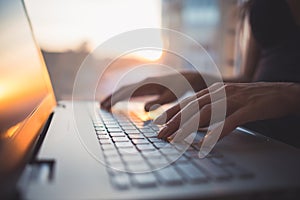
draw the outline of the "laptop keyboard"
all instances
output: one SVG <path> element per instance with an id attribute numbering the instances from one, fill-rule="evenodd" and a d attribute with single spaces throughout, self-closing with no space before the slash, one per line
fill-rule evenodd
<path id="1" fill-rule="evenodd" d="M 198 158 L 199 149 L 197 145 L 193 144 L 186 146 L 173 144 L 157 138 L 157 133 L 160 127 L 151 123 L 151 121 L 143 121 L 136 114 L 131 114 L 130 117 L 122 113 L 114 114 L 101 110 L 99 115 L 94 120 L 94 126 L 104 157 L 107 170 L 110 176 L 111 183 L 115 188 L 125 190 L 133 187 L 146 188 L 158 187 L 160 185 L 172 186 L 186 184 L 203 184 L 212 181 L 229 181 L 237 178 L 246 179 L 253 177 L 252 173 L 226 158 L 221 153 L 214 150 L 209 153 L 206 158 L 202 159 Z"/>

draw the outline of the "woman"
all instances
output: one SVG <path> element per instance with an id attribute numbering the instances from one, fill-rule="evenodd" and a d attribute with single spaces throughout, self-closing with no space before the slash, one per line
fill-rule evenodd
<path id="1" fill-rule="evenodd" d="M 183 72 L 182 74 L 191 85 L 193 89 L 197 92 L 195 96 L 186 99 L 168 110 L 156 119 L 155 123 L 166 125 L 159 133 L 157 137 L 165 139 L 173 135 L 180 134 L 186 136 L 195 130 L 189 130 L 188 121 L 194 119 L 195 111 L 200 113 L 199 127 L 204 127 L 209 124 L 212 105 L 217 105 L 221 103 L 227 103 L 226 117 L 224 122 L 224 126 L 221 131 L 221 138 L 227 135 L 238 126 L 245 125 L 249 128 L 296 146 L 300 147 L 300 142 L 297 135 L 300 130 L 300 31 L 300 1 L 296 0 L 250 0 L 245 5 L 246 13 L 249 18 L 249 22 L 251 29 L 251 35 L 248 46 L 249 48 L 243 72 L 240 77 L 230 80 L 225 80 L 226 84 L 215 84 L 206 89 L 206 85 L 200 74 L 189 72 Z M 163 76 L 165 77 L 151 78 L 147 79 L 139 83 L 128 86 L 119 90 L 113 95 L 118 98 L 107 97 L 101 104 L 102 108 L 109 110 L 117 101 L 128 98 L 128 94 L 135 90 L 134 96 L 152 95 L 154 94 L 159 95 L 158 99 L 145 103 L 145 110 L 148 111 L 155 105 L 160 105 L 174 101 L 176 98 L 172 92 L 166 88 L 158 84 L 152 84 L 161 80 L 171 83 L 178 75 Z M 214 94 L 220 93 L 224 88 L 227 98 L 221 95 L 211 103 L 209 91 Z M 222 127 L 216 127 L 208 135 L 212 134 Z M 200 109 L 194 109 L 195 104 Z M 182 88 L 182 94 L 186 88 Z M 181 116 L 185 116 L 184 120 Z"/>

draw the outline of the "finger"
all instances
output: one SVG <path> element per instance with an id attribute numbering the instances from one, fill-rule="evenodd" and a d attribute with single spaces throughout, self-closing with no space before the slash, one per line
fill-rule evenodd
<path id="1" fill-rule="evenodd" d="M 183 100 L 179 103 L 169 109 L 156 118 L 153 122 L 153 123 L 161 125 L 165 123 L 175 116 L 180 110 L 186 106 L 191 102 L 204 95 L 208 94 L 208 89 L 203 89 L 205 90 L 202 90 L 195 95 L 194 95 Z"/>
<path id="2" fill-rule="evenodd" d="M 182 128 L 180 126 L 188 121 L 191 117 L 197 113 L 200 113 L 200 109 L 206 104 L 210 103 L 210 99 L 208 94 L 207 94 L 191 102 L 187 105 L 170 120 L 167 122 L 166 127 L 165 129 L 161 130 L 158 134 L 158 138 L 165 138 L 171 135 L 180 128 Z M 198 118 L 197 123 L 199 123 L 199 119 Z"/>
<path id="3" fill-rule="evenodd" d="M 147 80 L 134 84 L 122 87 L 112 94 L 107 97 L 103 102 L 102 100 L 101 106 L 103 109 L 110 110 L 113 105 L 122 100 L 129 99 L 127 98 L 134 97 L 147 95 L 151 95 L 159 93 L 159 91 L 158 91 L 160 86 L 156 84 L 151 83 L 147 83 Z"/>
<path id="4" fill-rule="evenodd" d="M 128 85 L 130 86 L 126 86 L 122 87 L 112 94 L 107 97 L 101 104 L 101 108 L 108 110 L 110 110 L 113 105 L 117 103 L 117 102 L 125 99 L 130 97 L 130 96 L 134 90 L 134 87 L 135 89 L 136 85 Z"/>
<path id="5" fill-rule="evenodd" d="M 208 103 L 203 106 L 199 104 L 201 104 L 199 99 L 197 100 L 199 100 L 198 104 L 192 105 L 194 102 L 190 104 L 173 118 L 168 122 L 166 128 L 160 131 L 158 135 L 159 138 L 164 138 L 168 137 L 178 130 L 178 129 L 182 129 L 181 124 L 183 124 L 196 114 L 198 111 L 199 113 L 198 125 L 198 129 L 200 127 L 205 127 L 225 120 L 226 117 L 237 111 L 240 107 L 233 103 L 231 103 L 227 104 L 226 98 L 222 99 L 212 103 Z M 199 111 L 197 106 L 202 106 Z"/>
<path id="6" fill-rule="evenodd" d="M 152 101 L 146 103 L 144 107 L 145 111 L 149 112 L 150 110 L 154 110 L 158 108 L 161 105 L 172 102 L 174 98 L 174 94 L 169 90 L 166 90 L 165 92 L 156 99 Z"/>
<path id="7" fill-rule="evenodd" d="M 156 118 L 153 122 L 153 123 L 161 125 L 167 122 L 172 118 L 183 108 L 191 102 L 203 96 L 208 94 L 209 92 L 213 95 L 213 99 L 218 99 L 223 97 L 224 95 L 219 91 L 224 85 L 224 83 L 220 82 L 214 84 L 208 88 L 202 90 L 195 95 L 192 96 L 185 99 L 181 102 L 169 109 Z M 218 92 L 219 95 L 213 93 Z"/>
<path id="8" fill-rule="evenodd" d="M 229 104 L 226 111 L 226 98 L 218 99 L 211 104 L 211 94 L 206 94 L 195 100 L 191 102 L 186 106 L 171 119 L 166 123 L 166 127 L 158 133 L 158 138 L 165 138 L 172 134 L 180 128 L 180 125 L 184 123 L 192 117 L 195 113 L 200 112 L 200 118 L 198 122 L 198 127 L 206 126 L 210 123 L 213 123 L 224 120 L 227 114 L 229 114 L 233 112 L 237 109 L 235 104 Z M 219 97 L 223 97 L 220 95 L 214 95 Z M 212 108 L 214 112 L 212 117 Z M 218 90 L 216 92 L 220 93 Z"/>
<path id="9" fill-rule="evenodd" d="M 224 82 L 217 82 L 213 84 L 207 88 L 210 92 L 212 92 L 219 89 L 224 86 Z"/>
<path id="10" fill-rule="evenodd" d="M 199 113 L 197 113 L 193 116 L 180 127 L 181 128 L 177 130 L 174 135 L 171 136 L 171 142 L 175 142 L 174 143 L 183 141 L 184 140 L 189 143 L 193 142 L 193 138 L 191 138 L 185 139 L 193 133 L 197 131 L 198 127 L 198 123 L 197 122 L 199 119 Z"/>

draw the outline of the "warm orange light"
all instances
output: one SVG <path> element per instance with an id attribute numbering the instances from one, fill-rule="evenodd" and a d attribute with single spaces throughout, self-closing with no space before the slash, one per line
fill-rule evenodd
<path id="1" fill-rule="evenodd" d="M 154 61 L 158 60 L 162 57 L 163 51 L 161 50 L 144 50 L 140 51 L 134 54 L 137 56 L 146 60 L 150 61 Z"/>
<path id="2" fill-rule="evenodd" d="M 89 41 L 93 49 L 94 48 L 116 35 L 129 31 L 141 28 L 161 28 L 161 0 L 131 0 L 113 1 L 109 0 L 97 1 L 90 0 L 86 1 L 78 0 L 54 0 L 50 1 L 44 0 L 25 0 L 33 26 L 38 34 L 36 35 L 40 45 L 45 49 L 49 51 L 62 51 L 77 48 L 82 41 Z M 158 56 L 144 56 L 151 60 L 158 59 Z"/>
<path id="3" fill-rule="evenodd" d="M 12 137 L 19 127 L 20 127 L 21 123 L 19 123 L 15 125 L 7 130 L 3 136 L 3 138 L 8 138 Z"/>

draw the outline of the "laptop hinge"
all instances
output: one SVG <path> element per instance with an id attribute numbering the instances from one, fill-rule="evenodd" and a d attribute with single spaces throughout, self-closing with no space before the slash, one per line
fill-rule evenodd
<path id="1" fill-rule="evenodd" d="M 31 157 L 29 161 L 29 164 L 36 162 L 36 157 L 41 147 L 46 135 L 48 131 L 48 129 L 51 123 L 54 113 L 51 113 L 48 118 L 44 126 L 43 127 L 41 132 L 38 137 L 36 141 L 32 152 Z"/>

